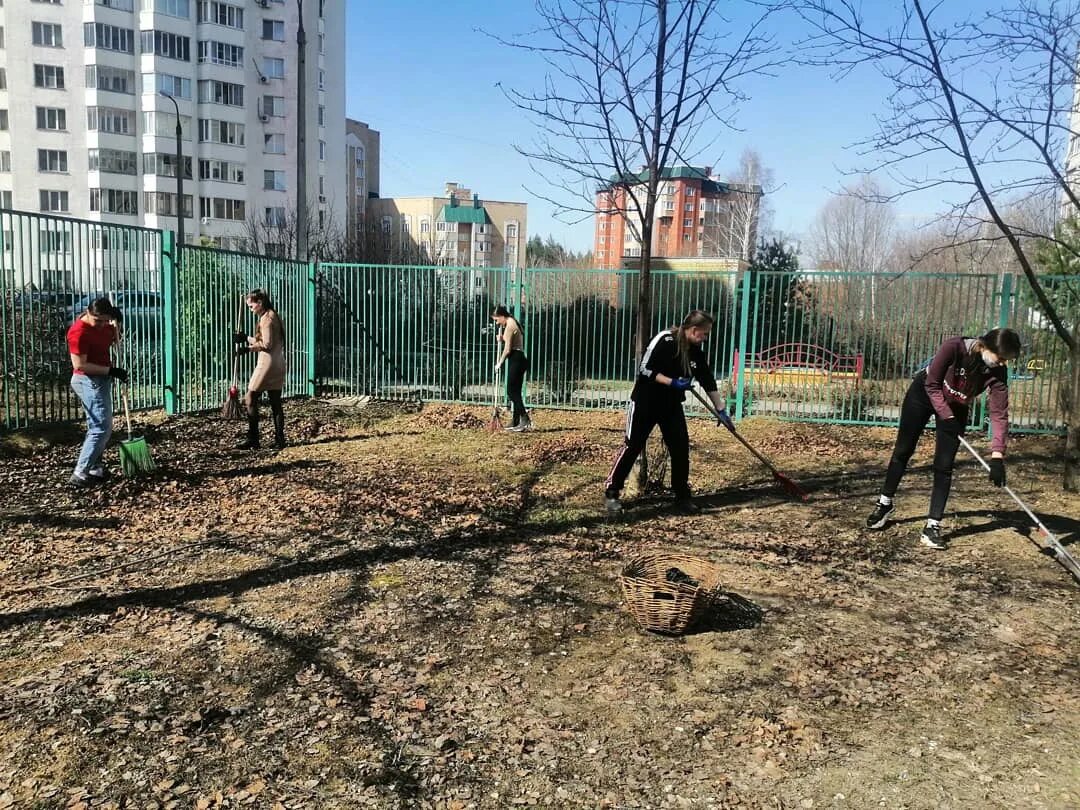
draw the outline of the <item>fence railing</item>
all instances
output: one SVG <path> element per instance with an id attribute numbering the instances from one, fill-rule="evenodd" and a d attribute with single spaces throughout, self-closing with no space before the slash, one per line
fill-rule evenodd
<path id="1" fill-rule="evenodd" d="M 173 233 L 0 210 L 0 400 L 4 428 L 77 417 L 64 333 L 92 297 L 107 293 L 125 311 L 125 360 L 131 369 L 134 407 L 164 407 L 172 413 L 213 409 L 223 402 L 234 373 L 231 340 L 239 312 L 241 328 L 251 333 L 255 320 L 241 304 L 245 290 L 266 288 L 282 316 L 287 336 L 287 395 L 353 395 L 482 403 L 502 394 L 492 373 L 497 345 L 490 311 L 497 302 L 514 307 L 523 326 L 530 365 L 525 400 L 535 406 L 583 409 L 623 408 L 633 383 L 638 279 L 635 271 L 310 264 L 187 245 L 176 251 Z M 1031 301 L 1023 278 L 978 274 L 653 271 L 651 333 L 678 323 L 690 309 L 705 309 L 717 318 L 706 352 L 736 416 L 759 414 L 791 419 L 873 425 L 895 425 L 905 389 L 944 339 L 1008 324 L 1021 333 L 1025 353 L 1010 369 L 1010 424 L 1019 431 L 1059 431 L 1066 425 L 1061 394 L 1068 374 L 1068 354 Z M 1047 277 L 1044 281 L 1056 305 L 1070 319 L 1080 314 L 1080 277 Z M 253 361 L 245 357 L 237 369 L 243 386 Z M 972 423 L 985 425 L 986 415 L 976 407 Z"/>

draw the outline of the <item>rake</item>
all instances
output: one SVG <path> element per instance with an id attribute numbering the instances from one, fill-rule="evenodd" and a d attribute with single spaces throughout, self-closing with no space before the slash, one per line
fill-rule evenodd
<path id="1" fill-rule="evenodd" d="M 1050 553 L 1080 583 L 1080 564 L 1064 547 L 1031 510 L 1015 493 L 1010 487 L 1004 486 L 1005 491 L 1028 516 L 1045 537 L 1048 545 L 1044 548 L 1040 546 L 1039 550 Z M 989 465 L 972 446 L 961 436 L 960 441 L 982 467 L 988 471 L 990 470 Z"/>
<path id="2" fill-rule="evenodd" d="M 696 388 L 690 388 L 693 394 L 706 408 L 713 417 L 722 422 L 729 431 L 749 452 L 771 472 L 774 478 L 788 494 L 805 502 L 809 499 L 809 494 L 790 478 L 782 473 L 765 457 L 753 447 L 741 436 L 730 422 L 720 420 L 719 415 L 711 403 L 702 396 Z"/>
<path id="3" fill-rule="evenodd" d="M 493 380 L 493 393 L 492 402 L 493 408 L 491 417 L 486 426 L 486 429 L 489 434 L 494 434 L 501 431 L 503 428 L 500 411 L 497 403 L 498 399 L 498 371 L 495 370 Z"/>
<path id="4" fill-rule="evenodd" d="M 233 355 L 232 382 L 228 392 L 228 397 L 221 410 L 221 415 L 223 419 L 234 421 L 242 418 L 244 414 L 239 399 L 238 378 L 240 357 L 234 350 Z M 239 333 L 242 320 L 244 302 L 245 298 L 241 295 L 234 333 Z"/>

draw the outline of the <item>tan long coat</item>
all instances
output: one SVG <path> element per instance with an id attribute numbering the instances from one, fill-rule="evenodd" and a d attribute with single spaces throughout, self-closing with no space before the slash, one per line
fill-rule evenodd
<path id="1" fill-rule="evenodd" d="M 249 381 L 248 391 L 281 390 L 284 386 L 286 367 L 283 323 L 275 311 L 267 311 L 259 318 L 254 337 L 247 338 L 250 350 L 258 353 L 257 363 Z"/>

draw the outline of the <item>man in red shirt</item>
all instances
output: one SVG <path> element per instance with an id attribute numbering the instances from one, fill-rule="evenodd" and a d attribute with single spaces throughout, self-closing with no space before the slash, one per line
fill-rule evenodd
<path id="1" fill-rule="evenodd" d="M 118 342 L 117 322 L 121 320 L 121 313 L 105 297 L 96 299 L 68 330 L 67 341 L 73 369 L 71 384 L 83 407 L 87 418 L 87 433 L 74 471 L 69 481 L 70 485 L 77 488 L 86 488 L 103 482 L 109 475 L 102 459 L 112 428 L 112 379 L 127 382 L 127 371 L 111 364 L 110 348 Z"/>

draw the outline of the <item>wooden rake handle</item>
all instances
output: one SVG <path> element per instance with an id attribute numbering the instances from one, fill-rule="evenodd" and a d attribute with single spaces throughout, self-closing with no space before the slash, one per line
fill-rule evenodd
<path id="1" fill-rule="evenodd" d="M 723 424 L 728 430 L 754 457 L 771 471 L 776 476 L 782 475 L 772 463 L 751 445 L 730 425 Z M 704 397 L 700 393 L 696 388 L 691 387 L 691 391 L 696 398 L 704 405 L 710 414 L 719 421 L 719 414 L 711 403 Z"/>

